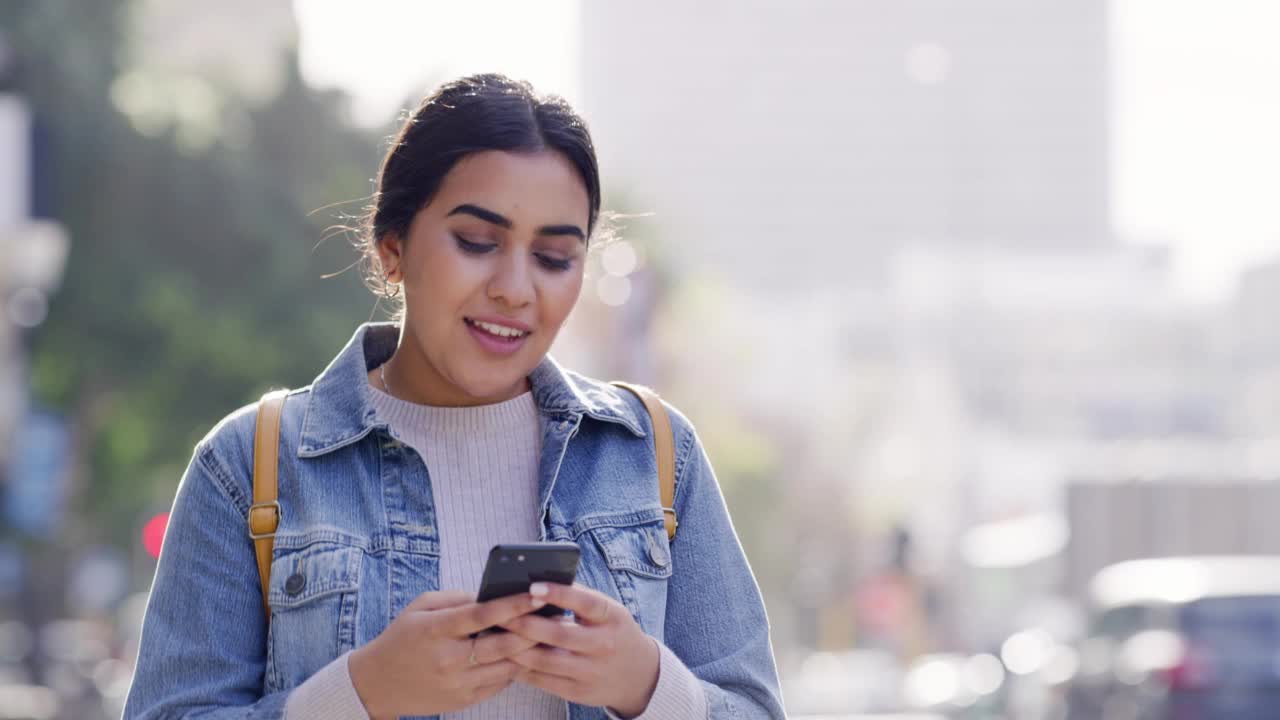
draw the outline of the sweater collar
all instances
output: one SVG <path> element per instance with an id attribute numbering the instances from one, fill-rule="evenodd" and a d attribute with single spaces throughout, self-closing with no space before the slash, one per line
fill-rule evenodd
<path id="1" fill-rule="evenodd" d="M 300 457 L 318 456 L 357 441 L 376 428 L 386 427 L 377 417 L 366 373 L 388 360 L 398 344 L 399 326 L 394 323 L 366 323 L 361 325 L 341 351 L 311 384 L 301 431 L 298 453 Z M 620 396 L 621 391 L 563 368 L 548 354 L 529 375 L 534 400 L 542 416 L 558 419 L 585 416 L 622 425 L 640 438 L 646 434 L 633 406 Z"/>

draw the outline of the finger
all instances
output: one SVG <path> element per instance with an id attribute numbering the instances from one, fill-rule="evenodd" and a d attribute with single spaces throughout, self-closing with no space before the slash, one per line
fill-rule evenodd
<path id="1" fill-rule="evenodd" d="M 547 603 L 573 611 L 578 621 L 588 625 L 596 625 L 605 623 L 611 618 L 617 618 L 626 613 L 625 609 L 611 598 L 595 590 L 579 585 L 565 585 L 557 583 L 538 582 L 531 585 L 530 590 L 531 597 L 543 599 Z"/>
<path id="2" fill-rule="evenodd" d="M 580 682 L 587 678 L 595 668 L 596 663 L 594 659 L 558 648 L 544 647 L 534 647 L 511 658 L 511 661 L 526 669 L 541 673 L 572 679 Z"/>
<path id="3" fill-rule="evenodd" d="M 462 590 L 446 590 L 444 591 L 432 591 L 423 593 L 411 601 L 406 607 L 405 611 L 432 611 L 465 605 L 474 601 L 474 596 Z"/>
<path id="4" fill-rule="evenodd" d="M 476 665 L 463 671 L 460 677 L 464 686 L 473 687 L 498 685 L 510 682 L 525 668 L 512 660 L 502 660 L 492 663 Z"/>
<path id="5" fill-rule="evenodd" d="M 479 702 L 490 698 L 497 694 L 511 685 L 514 679 L 510 679 L 505 682 L 477 687 L 473 690 L 472 697 L 473 702 Z"/>
<path id="6" fill-rule="evenodd" d="M 545 601 L 533 598 L 528 593 L 520 593 L 481 603 L 473 603 L 440 611 L 442 626 L 445 630 L 445 634 L 455 637 L 463 637 L 499 625 L 543 606 Z"/>
<path id="7" fill-rule="evenodd" d="M 491 634 L 478 639 L 474 648 L 474 652 L 478 662 L 487 663 L 508 658 L 537 645 L 537 642 L 515 633 L 508 632 Z"/>
<path id="8" fill-rule="evenodd" d="M 561 698 L 572 701 L 580 697 L 582 690 L 580 684 L 569 678 L 526 669 L 517 676 L 517 681 L 524 683 L 533 687 L 542 689 Z"/>
<path id="9" fill-rule="evenodd" d="M 543 644 L 587 655 L 606 655 L 608 649 L 611 630 L 598 627 L 585 626 L 570 622 L 533 615 L 528 615 L 503 623 L 502 627 L 537 644 Z"/>

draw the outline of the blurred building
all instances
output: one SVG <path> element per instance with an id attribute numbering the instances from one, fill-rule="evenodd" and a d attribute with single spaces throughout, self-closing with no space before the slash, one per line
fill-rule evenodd
<path id="1" fill-rule="evenodd" d="M 664 385 L 714 398 L 788 454 L 774 482 L 785 490 L 768 535 L 795 548 L 830 548 L 839 521 L 855 528 L 859 545 L 816 575 L 868 577 L 878 566 L 873 548 L 899 523 L 914 533 L 918 571 L 941 589 L 942 606 L 933 640 L 938 648 L 980 649 L 1063 610 L 1059 593 L 1076 590 L 1099 563 L 1160 550 L 1274 551 L 1276 536 L 1248 503 L 1198 503 L 1177 488 L 1272 482 L 1280 473 L 1280 334 L 1271 316 L 1280 298 L 1280 261 L 1251 270 L 1232 306 L 1198 305 L 1174 293 L 1169 249 L 1116 242 L 1109 225 L 1108 4 L 1100 0 L 868 0 L 683 4 L 662 0 L 642 5 L 588 3 L 583 6 L 583 97 L 616 209 L 650 213 L 667 269 L 693 279 L 702 297 L 668 312 Z M 805 607 L 840 607 L 841 583 L 811 584 L 783 582 L 794 617 L 779 619 L 790 641 L 822 645 L 821 629 L 806 630 Z M 1129 500 L 1092 513 L 1084 484 L 1105 496 L 1131 485 L 1169 501 L 1152 510 Z M 1201 510 L 1232 518 L 1250 509 L 1249 522 L 1201 522 Z"/>
<path id="2" fill-rule="evenodd" d="M 1231 357 L 1232 364 L 1239 372 L 1232 375 L 1233 393 L 1236 401 L 1231 421 L 1236 432 L 1251 437 L 1265 437 L 1280 427 L 1280 404 L 1274 400 L 1280 396 L 1280 325 L 1275 320 L 1276 308 L 1280 307 L 1280 258 L 1246 270 L 1240 281 L 1228 325 L 1234 341 Z"/>
<path id="3" fill-rule="evenodd" d="M 959 3 L 936 0 L 824 0 L 685 3 L 661 0 L 643 4 L 583 3 L 583 96 L 606 174 L 628 210 L 652 211 L 678 261 L 721 272 L 731 282 L 762 291 L 856 284 L 884 285 L 889 257 L 900 246 L 1071 248 L 1108 242 L 1107 17 L 1103 0 L 981 0 Z"/>
<path id="4" fill-rule="evenodd" d="M 1193 473 L 1163 478 L 1156 482 L 1132 482 L 1128 478 L 1080 479 L 1072 483 L 1067 494 L 1066 510 L 1073 526 L 1070 548 L 1065 557 L 1063 587 L 1067 592 L 1083 601 L 1094 574 L 1109 564 L 1141 558 L 1186 555 L 1280 554 L 1280 526 L 1274 521 L 1280 510 L 1280 487 L 1274 474 L 1264 477 L 1248 477 L 1229 473 Z"/>
<path id="5" fill-rule="evenodd" d="M 900 512 L 908 513 L 952 589 L 953 641 L 971 645 L 1010 632 L 1027 620 L 1000 608 L 1032 607 L 1043 596 L 1065 591 L 1077 596 L 1090 575 L 1108 562 L 1169 553 L 1276 552 L 1277 535 L 1265 519 L 1275 512 L 1274 480 L 1280 475 L 1280 418 L 1273 403 L 1280 378 L 1280 340 L 1265 318 L 1274 306 L 1274 264 L 1248 272 L 1234 306 L 1196 306 L 1171 293 L 1169 257 L 1159 248 L 1115 246 L 1069 251 L 981 252 L 910 250 L 897 257 L 884 331 L 894 337 L 894 376 L 877 437 L 869 440 L 856 474 L 861 504 L 875 506 L 896 497 Z"/>
<path id="6" fill-rule="evenodd" d="M 697 336 L 696 358 L 679 349 L 667 354 L 665 389 L 683 385 L 722 402 L 788 452 L 779 514 L 795 519 L 770 536 L 837 565 L 809 575 L 832 578 L 873 572 L 880 533 L 907 523 L 920 539 L 920 567 L 948 586 L 957 538 L 970 526 L 1009 508 L 1040 508 L 1053 502 L 1057 465 L 1035 448 L 1019 452 L 1017 433 L 980 443 L 977 430 L 997 411 L 1012 425 L 1026 418 L 1057 426 L 1078 421 L 1048 406 L 1088 379 L 1059 390 L 1052 372 L 1035 375 L 1018 364 L 1055 350 L 1035 336 L 1042 328 L 1020 291 L 1047 281 L 1059 297 L 1089 294 L 1071 283 L 1106 267 L 1112 294 L 1132 298 L 1134 273 L 1148 280 L 1139 260 L 1113 255 L 1109 219 L 1106 3 L 1101 2 L 981 0 L 962 4 L 926 0 L 677 3 L 665 0 L 642 5 L 583 4 L 583 104 L 597 142 L 612 208 L 655 214 L 648 221 L 669 271 L 703 281 L 717 275 L 726 294 L 717 311 L 681 306 L 671 321 Z M 775 618 L 782 642 L 824 643 L 804 608 L 841 603 L 842 582 L 811 585 L 803 572 L 788 581 L 794 618 Z M 821 549 L 843 541 L 839 527 L 864 539 L 857 551 L 832 555 Z M 1061 309 L 1081 326 L 1106 313 Z M 1028 378 L 997 388 L 1000 376 Z M 948 308 L 918 306 L 932 297 Z"/>
<path id="7" fill-rule="evenodd" d="M 46 216 L 51 206 L 44 183 L 48 151 L 39 121 L 25 96 L 14 89 L 21 63 L 0 31 L 0 579 L 0 618 L 16 611 L 29 627 L 36 627 L 53 612 L 47 570 L 32 561 L 20 539 L 44 539 L 56 535 L 62 526 L 62 493 L 65 483 L 67 429 L 65 421 L 53 414 L 40 412 L 31 402 L 28 363 L 27 333 L 46 319 L 49 297 L 60 284 L 70 242 L 63 226 Z M 40 678 L 42 648 L 30 651 L 8 648 L 9 662 L 24 663 L 31 677 Z"/>
<path id="8" fill-rule="evenodd" d="M 62 226 L 46 216 L 51 203 L 40 180 L 46 169 L 48 148 L 27 99 L 12 89 L 10 80 L 18 71 L 18 60 L 9 49 L 6 38 L 0 33 L 0 482 L 0 508 L 2 512 L 15 487 L 9 485 L 10 464 L 25 448 L 15 441 L 20 425 L 27 419 L 29 389 L 24 332 L 43 323 L 47 313 L 48 297 L 59 286 L 70 243 Z M 32 480 L 41 485 L 44 478 L 37 477 Z"/>

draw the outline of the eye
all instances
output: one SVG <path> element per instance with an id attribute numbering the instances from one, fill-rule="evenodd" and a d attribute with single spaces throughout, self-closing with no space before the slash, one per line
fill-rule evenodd
<path id="1" fill-rule="evenodd" d="M 455 241 L 460 249 L 470 254 L 480 255 L 488 253 L 495 249 L 498 245 L 490 243 L 478 243 L 467 240 L 460 235 L 454 234 Z"/>
<path id="2" fill-rule="evenodd" d="M 561 259 L 536 252 L 535 256 L 540 264 L 546 269 L 558 272 L 569 270 L 572 265 L 572 259 Z"/>

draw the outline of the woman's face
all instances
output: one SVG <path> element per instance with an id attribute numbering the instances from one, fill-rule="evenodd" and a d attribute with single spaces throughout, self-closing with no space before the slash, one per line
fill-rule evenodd
<path id="1" fill-rule="evenodd" d="M 580 176 L 568 160 L 556 152 L 519 153 L 484 151 L 464 157 L 446 175 L 432 201 L 414 217 L 405 240 L 387 235 L 378 246 L 384 265 L 403 285 L 405 316 L 395 375 L 408 380 L 390 385 L 410 400 L 433 405 L 469 405 L 500 402 L 524 392 L 528 375 L 543 358 L 581 294 L 587 245 L 588 195 Z"/>

